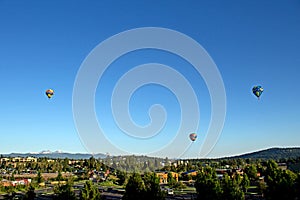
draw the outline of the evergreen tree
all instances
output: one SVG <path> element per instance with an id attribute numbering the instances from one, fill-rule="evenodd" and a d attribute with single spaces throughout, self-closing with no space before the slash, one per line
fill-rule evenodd
<path id="1" fill-rule="evenodd" d="M 257 180 L 257 169 L 255 165 L 253 164 L 246 166 L 244 170 L 244 173 L 246 173 L 248 177 L 251 181 L 253 181 Z"/>
<path id="2" fill-rule="evenodd" d="M 213 169 L 208 167 L 203 169 L 205 170 L 198 172 L 195 183 L 195 187 L 197 192 L 197 199 L 200 200 L 217 200 L 221 199 L 221 195 L 222 191 L 221 189 L 220 182 L 217 180 L 216 173 Z"/>
<path id="3" fill-rule="evenodd" d="M 266 180 L 267 186 L 265 194 L 266 199 L 274 200 L 281 199 L 289 200 L 293 200 L 295 199 L 297 194 L 296 193 L 295 188 L 294 190 L 296 183 L 297 175 L 289 170 L 282 170 L 278 168 L 277 164 L 274 161 L 270 160 L 272 161 L 268 161 L 266 171 L 265 170 Z"/>
<path id="4" fill-rule="evenodd" d="M 295 188 L 296 194 L 295 194 L 298 199 L 300 199 L 300 173 L 297 174 L 297 179 L 295 181 Z"/>
<path id="5" fill-rule="evenodd" d="M 38 184 L 42 183 L 43 182 L 43 178 L 41 174 L 41 173 L 40 169 L 37 174 L 37 175 L 36 179 Z"/>
<path id="6" fill-rule="evenodd" d="M 62 171 L 66 172 L 70 170 L 69 161 L 68 157 L 67 159 L 66 157 L 63 161 L 62 166 Z"/>
<path id="7" fill-rule="evenodd" d="M 62 181 L 63 179 L 62 174 L 60 169 L 58 172 L 58 174 L 56 178 L 57 181 Z"/>
<path id="8" fill-rule="evenodd" d="M 126 173 L 123 171 L 119 171 L 118 169 L 117 174 L 118 182 L 117 180 L 118 185 L 123 185 L 125 183 L 126 179 Z"/>
<path id="9" fill-rule="evenodd" d="M 159 183 L 160 183 L 159 179 L 154 172 L 150 174 L 145 174 L 143 180 L 144 180 L 145 190 L 145 200 L 161 200 L 165 199 L 164 194 L 161 190 Z"/>
<path id="10" fill-rule="evenodd" d="M 176 182 L 176 181 L 171 172 L 169 172 L 167 176 L 168 187 L 169 186 L 171 188 L 175 186 Z"/>
<path id="11" fill-rule="evenodd" d="M 75 194 L 72 187 L 72 182 L 68 181 L 67 184 L 63 185 L 60 184 L 54 188 L 55 198 L 53 199 L 58 200 L 75 200 L 76 198 Z"/>
<path id="12" fill-rule="evenodd" d="M 80 199 L 83 200 L 100 200 L 101 198 L 99 190 L 95 187 L 91 181 L 86 181 L 83 190 L 82 188 Z"/>
<path id="13" fill-rule="evenodd" d="M 242 190 L 240 188 L 235 179 L 230 178 L 226 173 L 222 181 L 222 192 L 221 199 L 224 200 L 243 200 L 244 198 L 244 194 Z"/>
<path id="14" fill-rule="evenodd" d="M 248 174 L 244 174 L 241 182 L 241 186 L 244 192 L 247 192 L 247 188 L 248 189 L 250 185 L 250 181 L 247 175 Z"/>
<path id="15" fill-rule="evenodd" d="M 140 200 L 144 199 L 145 195 L 145 186 L 143 181 L 139 173 L 133 173 L 129 178 L 127 185 L 126 183 L 125 193 L 123 197 L 123 200 Z"/>
<path id="16" fill-rule="evenodd" d="M 15 172 L 16 171 L 13 171 L 10 179 L 11 181 L 15 181 L 15 176 L 14 178 Z"/>
<path id="17" fill-rule="evenodd" d="M 31 183 L 30 186 L 29 186 L 27 191 L 26 192 L 24 199 L 25 200 L 34 200 L 36 196 L 34 189 L 35 191 L 35 189 Z"/>
<path id="18" fill-rule="evenodd" d="M 91 170 L 95 169 L 96 167 L 96 160 L 93 156 L 89 158 L 88 164 L 88 168 Z"/>

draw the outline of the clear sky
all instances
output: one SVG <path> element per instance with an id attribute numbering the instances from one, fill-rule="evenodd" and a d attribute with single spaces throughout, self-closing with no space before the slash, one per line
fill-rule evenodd
<path id="1" fill-rule="evenodd" d="M 276 1 L 247 0 L 211 1 L 110 1 L 62 1 L 56 0 L 42 1 L 0 0 L 0 141 L 0 153 L 21 152 L 38 152 L 44 150 L 72 152 L 88 152 L 78 133 L 73 118 L 72 104 L 73 86 L 79 69 L 85 59 L 96 46 L 111 36 L 130 29 L 145 27 L 159 27 L 171 29 L 182 33 L 192 38 L 203 46 L 217 65 L 223 80 L 226 92 L 227 111 L 223 130 L 216 145 L 207 157 L 219 157 L 239 154 L 272 147 L 289 147 L 300 146 L 300 79 L 300 4 L 299 0 Z M 198 147 L 203 141 L 210 122 L 211 113 L 209 92 L 201 76 L 197 75 L 189 63 L 173 54 L 157 50 L 146 49 L 141 51 L 131 52 L 114 61 L 105 73 L 99 83 L 95 97 L 95 108 L 100 126 L 113 144 L 136 154 L 144 154 L 168 142 L 180 125 L 180 113 L 179 102 L 168 88 L 153 84 L 138 89 L 131 97 L 129 106 L 132 119 L 137 125 L 144 126 L 149 123 L 148 108 L 154 104 L 161 103 L 168 114 L 165 125 L 154 141 L 149 140 L 149 144 L 144 143 L 141 139 L 133 140 L 120 132 L 113 120 L 110 99 L 114 85 L 124 73 L 138 65 L 149 63 L 160 63 L 174 68 L 186 77 L 191 83 L 199 100 L 200 120 L 199 128 L 193 131 L 198 133 L 198 139 L 182 157 L 198 157 Z M 258 84 L 264 86 L 264 92 L 259 101 L 251 92 L 252 87 Z M 55 95 L 49 101 L 44 93 L 47 88 L 55 89 Z M 171 157 L 178 155 L 175 148 L 167 154 Z M 188 133 L 181 135 L 182 140 L 188 140 Z M 104 145 L 102 153 L 111 152 Z M 163 157 L 167 155 L 156 155 Z"/>

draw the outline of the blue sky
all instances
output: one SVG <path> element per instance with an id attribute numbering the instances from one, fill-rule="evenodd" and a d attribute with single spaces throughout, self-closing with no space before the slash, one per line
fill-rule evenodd
<path id="1" fill-rule="evenodd" d="M 178 31 L 192 38 L 204 47 L 216 64 L 223 79 L 227 98 L 227 110 L 224 128 L 216 145 L 207 157 L 219 157 L 239 154 L 272 147 L 300 146 L 300 94 L 299 90 L 300 58 L 300 2 L 295 0 L 283 1 L 192 1 L 60 1 L 20 1 L 0 0 L 0 132 L 1 138 L 0 153 L 21 152 L 37 152 L 43 150 L 60 150 L 68 152 L 88 152 L 76 129 L 72 111 L 72 99 L 73 87 L 77 73 L 83 61 L 97 45 L 111 36 L 130 29 L 145 27 L 161 27 Z M 196 75 L 189 63 L 175 55 L 156 50 L 142 50 L 125 55 L 116 60 L 107 71 L 99 83 L 96 93 L 95 106 L 98 119 L 104 131 L 113 143 L 137 154 L 146 152 L 157 145 L 165 143 L 173 137 L 180 123 L 180 111 L 177 100 L 169 90 L 157 85 L 148 85 L 136 91 L 130 101 L 130 114 L 136 123 L 143 126 L 149 123 L 148 110 L 151 105 L 161 103 L 168 115 L 164 130 L 153 145 L 126 139 L 126 135 L 121 136 L 113 121 L 109 98 L 115 83 L 124 73 L 137 65 L 148 63 L 160 63 L 170 66 L 184 74 L 194 88 L 199 99 L 200 121 L 197 140 L 185 154 L 185 157 L 197 157 L 197 147 L 203 141 L 210 122 L 210 96 L 202 77 Z M 265 90 L 259 102 L 251 92 L 251 87 L 257 84 L 262 85 Z M 54 97 L 49 100 L 43 92 L 52 87 L 55 91 Z M 168 156 L 176 155 L 176 147 Z M 104 148 L 103 153 L 111 151 Z"/>

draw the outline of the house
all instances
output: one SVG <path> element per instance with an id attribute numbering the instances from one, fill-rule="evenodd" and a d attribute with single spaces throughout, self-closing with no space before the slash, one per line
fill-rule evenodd
<path id="1" fill-rule="evenodd" d="M 70 165 L 72 165 L 80 163 L 80 161 L 78 160 L 69 160 L 68 163 Z M 80 165 L 79 164 L 79 166 L 80 166 Z"/>
<path id="2" fill-rule="evenodd" d="M 0 182 L 0 186 L 1 185 L 5 187 L 12 186 L 12 185 L 11 181 L 6 180 L 8 179 L 4 179 Z"/>
<path id="3" fill-rule="evenodd" d="M 0 158 L 0 163 L 7 162 L 11 159 L 8 158 Z"/>
<path id="4" fill-rule="evenodd" d="M 27 157 L 26 160 L 26 162 L 37 162 L 37 158 L 31 157 Z"/>
<path id="5" fill-rule="evenodd" d="M 53 181 L 49 183 L 52 185 L 57 185 L 61 184 L 64 185 L 68 183 L 65 181 Z"/>
<path id="6" fill-rule="evenodd" d="M 12 185 L 12 186 L 23 185 L 29 185 L 31 183 L 31 179 L 20 179 L 22 180 L 11 181 Z"/>
<path id="7" fill-rule="evenodd" d="M 196 176 L 197 175 L 197 171 L 195 170 L 191 170 L 187 171 L 181 174 L 184 176 L 191 175 L 192 176 Z"/>
<path id="8" fill-rule="evenodd" d="M 10 186 L 25 185 L 29 185 L 31 183 L 31 179 L 22 179 L 14 181 L 10 181 L 5 179 L 1 181 L 0 184 L 5 187 Z"/>
<path id="9" fill-rule="evenodd" d="M 278 163 L 278 168 L 282 169 L 283 170 L 287 170 L 287 164 L 285 163 Z"/>
<path id="10" fill-rule="evenodd" d="M 27 158 L 20 157 L 16 157 L 11 159 L 13 160 L 11 161 L 16 162 L 23 162 L 21 163 L 28 162 L 37 162 L 37 158 L 31 157 L 25 157 Z"/>
<path id="11" fill-rule="evenodd" d="M 217 178 L 222 179 L 223 178 L 225 174 L 229 174 L 227 175 L 232 176 L 232 170 L 230 169 L 216 169 L 216 172 Z"/>
<path id="12" fill-rule="evenodd" d="M 239 174 L 237 175 L 243 175 L 244 173 L 242 169 L 240 168 L 236 168 L 238 169 L 233 169 L 232 171 L 233 175 Z"/>
<path id="13" fill-rule="evenodd" d="M 232 171 L 231 169 L 216 169 L 216 173 L 219 174 L 223 174 L 224 176 L 225 173 L 229 175 L 230 173 L 231 175 Z"/>
<path id="14" fill-rule="evenodd" d="M 165 171 L 163 172 L 156 172 L 156 174 L 158 177 L 160 181 L 160 183 L 164 183 L 166 184 L 168 183 L 167 179 L 168 181 L 168 173 L 170 173 Z M 178 173 L 173 172 L 169 172 L 173 175 L 172 176 L 176 181 L 177 183 L 178 181 Z"/>

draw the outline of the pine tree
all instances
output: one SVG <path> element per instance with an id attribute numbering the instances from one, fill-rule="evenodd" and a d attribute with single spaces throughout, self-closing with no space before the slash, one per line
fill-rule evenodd
<path id="1" fill-rule="evenodd" d="M 60 184 L 54 188 L 55 198 L 53 199 L 58 200 L 75 200 L 76 198 L 75 194 L 72 187 L 72 182 L 70 181 L 68 181 L 67 184 L 63 185 L 60 185 Z"/>
<path id="2" fill-rule="evenodd" d="M 224 200 L 243 200 L 244 198 L 244 194 L 242 190 L 240 188 L 235 179 L 230 178 L 226 173 L 222 181 L 222 192 L 221 199 Z"/>
<path id="3" fill-rule="evenodd" d="M 247 192 L 247 188 L 248 189 L 250 185 L 250 181 L 246 173 L 245 175 L 244 173 L 243 178 L 241 182 L 241 186 L 244 192 Z"/>
<path id="4" fill-rule="evenodd" d="M 159 179 L 154 172 L 150 174 L 145 174 L 143 180 L 144 180 L 145 190 L 145 200 L 161 200 L 165 199 L 164 194 L 161 190 L 159 183 L 160 183 Z"/>
<path id="5" fill-rule="evenodd" d="M 82 188 L 80 199 L 83 200 L 100 200 L 101 198 L 99 190 L 95 187 L 91 181 L 86 181 L 83 190 Z"/>
<path id="6" fill-rule="evenodd" d="M 211 168 L 204 168 L 204 170 L 199 172 L 197 175 L 195 183 L 195 185 L 197 193 L 197 199 L 200 200 L 217 200 L 221 199 L 222 190 L 219 182 L 216 176 L 216 172 Z"/>
<path id="7" fill-rule="evenodd" d="M 43 182 L 43 178 L 41 174 L 41 173 L 40 169 L 37 174 L 37 178 L 36 179 L 38 184 Z"/>
<path id="8" fill-rule="evenodd" d="M 127 184 L 126 183 L 125 193 L 123 197 L 123 200 L 139 200 L 144 199 L 145 193 L 145 186 L 143 181 L 139 173 L 133 173 L 130 177 Z"/>
<path id="9" fill-rule="evenodd" d="M 36 196 L 34 189 L 35 191 L 35 189 L 33 185 L 32 184 L 28 187 L 28 191 L 27 189 L 24 199 L 25 200 L 34 200 Z"/>

